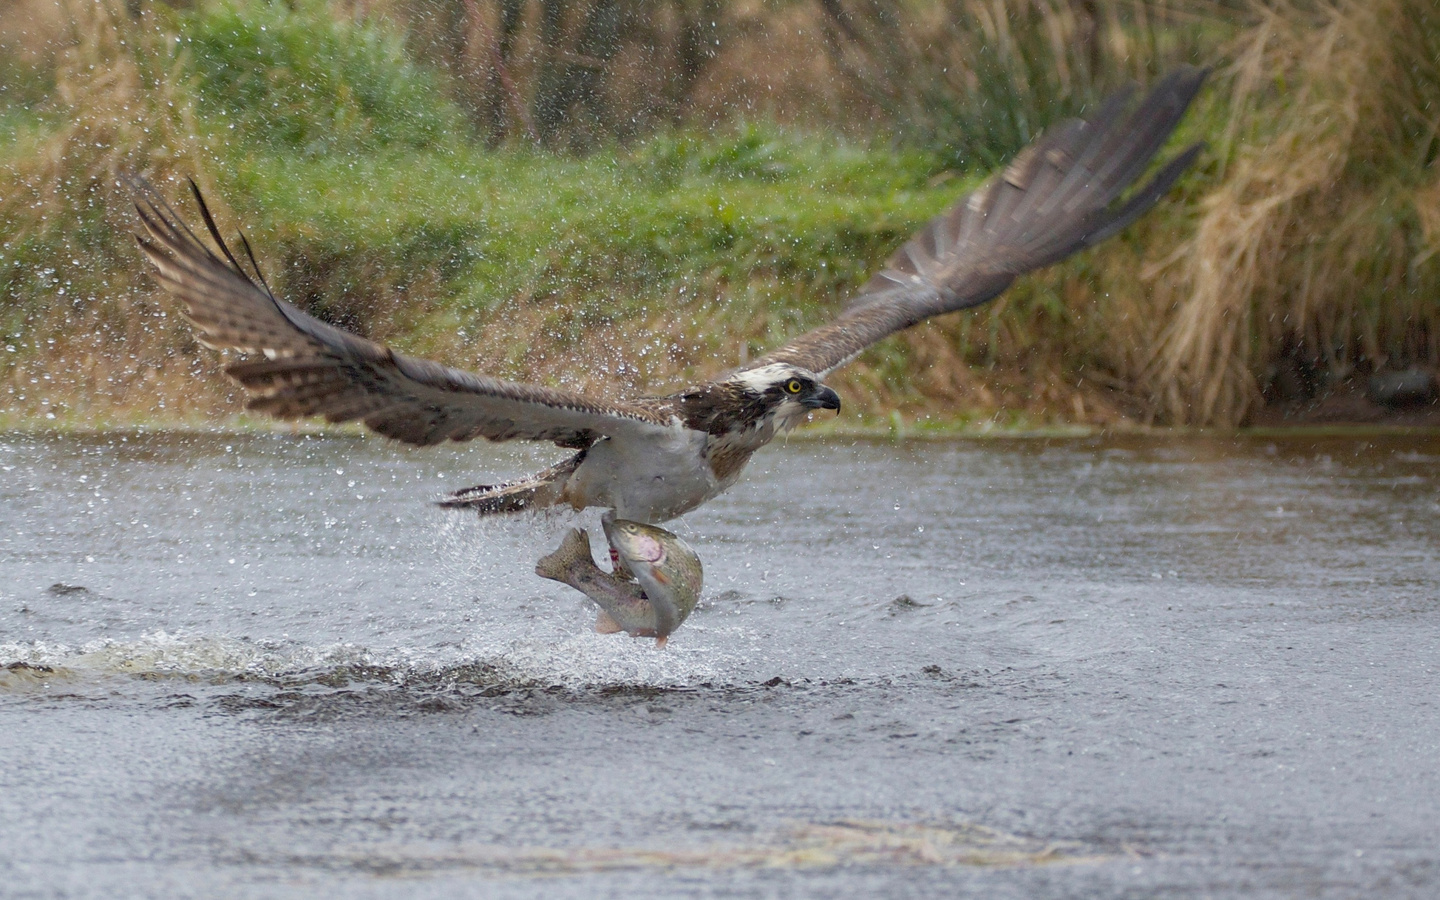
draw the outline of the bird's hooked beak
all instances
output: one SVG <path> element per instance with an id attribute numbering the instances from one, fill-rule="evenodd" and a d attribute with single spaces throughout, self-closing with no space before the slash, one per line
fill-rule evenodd
<path id="1" fill-rule="evenodd" d="M 808 410 L 821 409 L 832 409 L 838 413 L 841 409 L 841 398 L 834 390 L 827 386 L 817 385 L 817 390 L 801 403 Z"/>

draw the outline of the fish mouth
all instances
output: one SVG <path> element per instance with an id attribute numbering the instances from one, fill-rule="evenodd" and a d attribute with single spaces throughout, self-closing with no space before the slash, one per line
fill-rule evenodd
<path id="1" fill-rule="evenodd" d="M 827 386 L 819 386 L 816 392 L 802 401 L 801 405 L 810 410 L 821 409 L 828 409 L 835 410 L 838 414 L 841 409 L 841 399 L 837 392 Z"/>
<path id="2" fill-rule="evenodd" d="M 613 510 L 608 510 L 602 515 L 601 522 L 602 528 L 609 544 L 613 548 L 619 549 L 619 543 L 620 535 L 616 527 L 618 520 L 615 515 Z"/>

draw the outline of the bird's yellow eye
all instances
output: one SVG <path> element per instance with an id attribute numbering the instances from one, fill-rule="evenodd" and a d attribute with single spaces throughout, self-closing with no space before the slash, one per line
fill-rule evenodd
<path id="1" fill-rule="evenodd" d="M 797 394 L 801 392 L 803 388 L 802 383 L 797 379 L 791 379 L 785 386 L 786 391 L 791 394 Z"/>

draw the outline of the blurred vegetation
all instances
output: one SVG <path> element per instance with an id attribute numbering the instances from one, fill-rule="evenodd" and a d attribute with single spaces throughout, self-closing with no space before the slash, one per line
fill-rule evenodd
<path id="1" fill-rule="evenodd" d="M 196 346 L 170 300 L 153 289 L 128 235 L 135 227 L 120 175 L 143 170 L 176 200 L 195 177 L 228 232 L 243 226 L 277 290 L 318 315 L 404 349 L 493 373 L 608 393 L 663 389 L 731 366 L 828 317 L 902 239 L 1058 117 L 1078 112 L 1121 83 L 1148 80 L 1180 62 L 1212 63 L 1218 71 L 1176 140 L 1209 139 L 1207 158 L 1156 211 L 1106 246 L 1024 281 L 994 304 L 889 339 L 838 376 L 849 410 L 885 422 L 891 410 L 948 421 L 1237 424 L 1255 412 L 1280 371 L 1301 368 L 1315 391 L 1382 369 L 1440 362 L 1440 182 L 1435 161 L 1440 120 L 1440 12 L 1422 0 L 1229 3 L 1219 0 L 821 0 L 194 0 L 17 0 L 0 13 L 0 396 L 7 421 L 194 422 L 238 408 L 213 353 Z"/>
<path id="2" fill-rule="evenodd" d="M 438 100 L 440 90 L 434 73 L 413 63 L 400 37 L 379 20 L 335 15 L 327 5 L 312 1 L 288 5 L 279 3 L 215 4 L 180 19 L 178 28 L 204 112 L 236 128 L 247 141 L 262 140 L 278 151 L 297 152 L 309 156 L 365 153 L 392 146 L 420 150 L 441 143 L 462 129 L 462 119 L 455 105 Z"/>
<path id="3" fill-rule="evenodd" d="M 1201 202 L 1195 226 L 1168 263 L 1155 269 L 1158 302 L 1168 314 L 1149 363 L 1133 377 L 1167 422 L 1241 422 L 1289 376 L 1291 394 L 1310 395 L 1377 371 L 1440 366 L 1440 51 L 1440 5 L 1419 0 L 1320 3 L 1272 0 L 1228 47 L 1229 66 L 1220 87 L 1227 106 L 1224 124 L 1214 137 L 1220 176 Z"/>

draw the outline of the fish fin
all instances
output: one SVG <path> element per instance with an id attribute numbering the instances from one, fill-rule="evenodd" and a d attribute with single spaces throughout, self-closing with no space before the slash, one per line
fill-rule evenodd
<path id="1" fill-rule="evenodd" d="M 656 637 L 656 650 L 662 650 L 666 648 L 668 641 L 668 636 L 664 635 Z"/>
<path id="2" fill-rule="evenodd" d="M 585 531 L 579 528 L 571 528 L 557 550 L 540 559 L 535 566 L 535 573 L 541 577 L 565 583 L 571 567 L 578 562 L 589 561 L 590 565 L 594 566 L 589 540 Z"/>
<path id="3" fill-rule="evenodd" d="M 599 610 L 593 630 L 600 634 L 612 634 L 621 632 L 623 629 L 609 613 L 603 610 Z"/>

